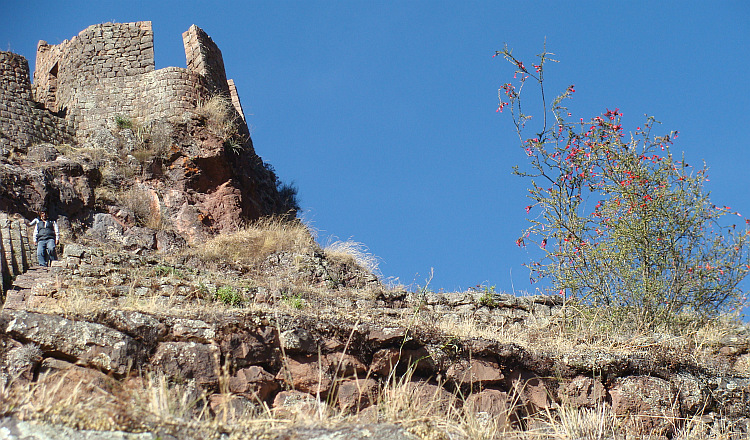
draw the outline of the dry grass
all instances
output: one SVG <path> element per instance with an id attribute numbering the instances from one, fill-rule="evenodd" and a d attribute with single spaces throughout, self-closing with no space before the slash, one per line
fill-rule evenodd
<path id="1" fill-rule="evenodd" d="M 229 98 L 221 94 L 217 94 L 198 102 L 195 111 L 200 116 L 205 118 L 209 131 L 223 141 L 227 141 L 238 135 L 239 129 L 238 120 L 239 116 Z"/>
<path id="2" fill-rule="evenodd" d="M 173 130 L 171 124 L 164 122 L 151 121 L 134 127 L 134 135 L 137 141 L 136 145 L 131 154 L 142 164 L 146 164 L 154 160 L 164 160 L 169 156 L 173 142 Z"/>
<path id="3" fill-rule="evenodd" d="M 286 416 L 262 403 L 240 414 L 228 403 L 214 415 L 206 409 L 206 397 L 184 382 L 175 383 L 162 375 L 147 376 L 117 396 L 100 392 L 83 382 L 64 395 L 58 382 L 43 380 L 29 388 L 13 391 L 0 380 L 0 399 L 13 405 L 23 414 L 81 427 L 127 428 L 132 420 L 146 420 L 156 426 L 172 424 L 210 430 L 221 426 L 232 433 L 233 438 L 254 438 L 246 433 L 257 430 L 272 431 L 305 424 L 333 428 L 349 425 L 377 422 L 396 423 L 423 440 L 452 439 L 484 440 L 513 438 L 521 440 L 544 439 L 591 439 L 624 438 L 627 433 L 622 421 L 606 405 L 593 409 L 577 409 L 555 406 L 544 412 L 506 423 L 487 414 L 469 411 L 460 398 L 415 400 L 412 378 L 408 374 L 382 382 L 377 406 L 353 415 L 333 408 L 328 403 L 316 401 L 315 410 Z M 376 321 L 387 318 L 392 325 L 438 331 L 446 337 L 481 338 L 522 345 L 530 350 L 563 353 L 580 353 L 597 350 L 615 353 L 671 352 L 675 356 L 691 356 L 695 361 L 712 356 L 723 337 L 731 336 L 736 323 L 732 319 L 718 320 L 702 326 L 687 326 L 678 334 L 635 332 L 624 326 L 618 327 L 595 313 L 579 313 L 566 319 L 529 320 L 526 325 L 498 325 L 468 314 L 460 316 L 432 313 L 415 306 L 395 310 L 389 317 L 358 308 L 351 314 L 358 320 Z M 73 317 L 108 307 L 117 302 L 116 307 L 177 316 L 221 315 L 238 309 L 221 303 L 198 291 L 205 282 L 208 293 L 214 292 L 221 286 L 239 286 L 243 279 L 220 274 L 182 272 L 166 266 L 155 266 L 150 269 L 134 268 L 126 278 L 132 285 L 131 291 L 123 297 L 108 297 L 106 287 L 85 290 L 77 286 L 56 289 L 57 307 L 46 310 Z M 277 253 L 311 255 L 317 248 L 312 234 L 302 223 L 266 219 L 232 233 L 216 237 L 191 251 L 205 261 L 227 261 L 254 266 Z M 259 310 L 289 315 L 345 317 L 348 311 L 319 299 L 327 295 L 340 298 L 344 293 L 309 287 L 305 291 L 291 290 L 296 295 L 268 304 L 247 303 L 239 310 L 249 313 Z M 707 424 L 699 418 L 676 421 L 674 439 L 720 440 L 733 438 L 728 429 Z M 191 285 L 197 290 L 185 300 L 169 296 L 158 290 L 165 285 Z M 328 257 L 340 251 L 339 258 L 357 259 L 351 250 L 360 251 L 364 249 L 355 243 L 326 249 Z M 750 369 L 749 355 L 736 362 L 735 370 Z M 305 292 L 304 301 L 316 306 L 297 308 L 291 300 L 304 298 L 300 292 Z M 283 290 L 284 283 L 268 283 L 267 291 Z M 226 402 L 241 400 L 222 389 Z M 365 297 L 360 291 L 351 290 L 352 298 Z M 515 412 L 514 401 L 511 389 L 511 412 Z M 145 289 L 143 294 L 135 294 L 138 288 Z"/>
<path id="4" fill-rule="evenodd" d="M 345 262 L 354 263 L 365 269 L 372 274 L 379 274 L 379 259 L 368 251 L 370 250 L 362 243 L 357 242 L 350 240 L 345 241 L 336 241 L 325 247 L 324 252 L 328 258 L 341 260 Z"/>
<path id="5" fill-rule="evenodd" d="M 272 218 L 266 218 L 253 223 L 232 233 L 221 234 L 194 248 L 191 253 L 208 263 L 227 262 L 250 266 L 258 264 L 273 254 L 286 253 L 307 255 L 312 253 L 317 246 L 309 229 L 300 222 L 294 221 L 290 222 Z"/>

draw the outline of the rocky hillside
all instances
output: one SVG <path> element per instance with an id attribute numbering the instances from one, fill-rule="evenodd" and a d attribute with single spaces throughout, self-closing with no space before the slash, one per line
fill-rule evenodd
<path id="1" fill-rule="evenodd" d="M 256 156 L 233 82 L 226 79 L 220 50 L 204 32 L 193 25 L 184 35 L 188 68 L 153 69 L 153 34 L 149 22 L 96 24 L 57 46 L 40 43 L 33 93 L 25 58 L 0 51 L 0 268 L 3 274 L 0 317 L 0 439 L 457 439 L 750 438 L 750 329 L 728 318 L 671 333 L 637 332 L 600 317 L 603 312 L 565 303 L 559 296 L 515 296 L 483 285 L 462 293 L 388 285 L 378 278 L 376 263 L 355 243 L 338 243 L 323 249 L 296 216 L 295 189 L 279 182 L 272 168 Z M 25 225 L 45 206 L 61 227 L 60 259 L 49 268 L 35 267 Z"/>
<path id="2" fill-rule="evenodd" d="M 414 292 L 384 286 L 350 253 L 321 249 L 300 223 L 267 222 L 168 254 L 101 242 L 92 230 L 75 242 L 66 242 L 60 260 L 50 269 L 35 268 L 17 277 L 0 314 L 0 392 L 4 430 L 20 438 L 57 438 L 44 433 L 52 430 L 72 438 L 124 438 L 99 431 L 128 431 L 135 438 L 266 438 L 270 439 L 379 438 L 620 438 L 626 435 L 683 438 L 746 438 L 750 413 L 750 359 L 747 328 L 727 326 L 695 329 L 682 335 L 603 333 L 593 320 L 578 321 L 562 318 L 575 312 L 557 297 L 500 295 L 487 286 L 465 292 L 439 293 L 424 289 Z M 226 243 L 239 244 L 243 251 L 227 248 Z"/>
<path id="3" fill-rule="evenodd" d="M 233 144 L 242 127 L 236 123 L 225 100 L 217 98 L 201 107 L 182 124 L 163 122 L 137 127 L 128 121 L 112 122 L 112 128 L 101 129 L 84 144 L 37 144 L 24 149 L 5 151 L 0 159 L 0 210 L 32 219 L 45 206 L 68 232 L 75 235 L 91 227 L 96 229 L 110 226 L 142 236 L 155 236 L 160 231 L 172 232 L 188 243 L 203 240 L 221 231 L 233 230 L 251 219 L 274 214 L 294 217 L 297 208 L 293 190 L 278 181 L 272 169 L 255 154 L 248 136 L 243 143 Z M 161 241 L 155 241 L 151 247 L 163 246 Z"/>

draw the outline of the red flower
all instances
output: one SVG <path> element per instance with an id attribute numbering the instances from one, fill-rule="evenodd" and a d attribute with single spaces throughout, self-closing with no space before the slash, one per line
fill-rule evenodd
<path id="1" fill-rule="evenodd" d="M 541 246 L 543 249 L 546 248 L 547 243 L 547 239 L 546 238 L 542 240 L 541 245 Z"/>
<path id="2" fill-rule="evenodd" d="M 526 213 L 529 213 L 532 207 L 532 205 L 528 205 L 530 206 L 526 206 L 525 211 L 526 209 Z"/>

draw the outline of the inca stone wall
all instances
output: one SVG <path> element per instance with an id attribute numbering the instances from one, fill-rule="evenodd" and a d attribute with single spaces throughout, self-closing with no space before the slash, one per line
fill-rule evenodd
<path id="1" fill-rule="evenodd" d="M 73 140 L 73 132 L 64 119 L 55 115 L 48 111 L 38 107 L 32 98 L 31 86 L 28 61 L 23 57 L 13 53 L 0 51 L 0 150 L 10 150 L 17 148 L 23 151 L 32 143 L 39 142 L 67 143 Z"/>
<path id="2" fill-rule="evenodd" d="M 59 143 L 84 140 L 98 128 L 111 126 L 118 117 L 140 123 L 158 120 L 181 122 L 187 112 L 195 109 L 198 102 L 218 93 L 224 94 L 232 101 L 240 116 L 244 118 L 234 82 L 227 82 L 221 51 L 206 33 L 195 25 L 183 34 L 188 68 L 171 67 L 155 70 L 152 22 L 107 23 L 90 26 L 71 39 L 54 46 L 42 40 L 38 45 L 33 87 L 30 82 L 28 63 L 22 56 L 0 51 L 0 70 L 2 77 L 0 90 L 0 147 L 24 150 L 34 142 Z"/>
<path id="3" fill-rule="evenodd" d="M 33 254 L 31 249 L 29 237 L 29 230 L 24 220 L 10 217 L 5 213 L 0 213 L 0 272 L 2 275 L 2 282 L 0 282 L 0 304 L 4 301 L 5 295 L 5 291 L 11 286 L 13 278 L 28 270 L 32 263 Z"/>
<path id="4" fill-rule="evenodd" d="M 182 34 L 186 57 L 187 70 L 201 75 L 206 81 L 206 85 L 212 94 L 222 94 L 229 97 L 235 108 L 244 121 L 244 115 L 234 81 L 227 78 L 221 51 L 211 38 L 201 29 L 193 24 L 188 30 Z"/>
<path id="5" fill-rule="evenodd" d="M 50 45 L 45 41 L 40 41 L 37 48 L 37 60 L 34 75 L 34 90 L 36 99 L 54 111 L 69 110 L 76 126 L 82 121 L 79 110 L 86 110 L 97 107 L 95 100 L 79 100 L 79 93 L 92 91 L 109 92 L 115 90 L 108 90 L 101 86 L 107 79 L 134 76 L 154 70 L 153 34 L 150 21 L 135 23 L 108 23 L 91 26 L 80 32 L 77 36 L 58 45 Z"/>

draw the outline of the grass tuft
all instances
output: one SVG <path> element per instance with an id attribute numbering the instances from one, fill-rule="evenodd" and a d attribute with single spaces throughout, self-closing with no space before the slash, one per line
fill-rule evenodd
<path id="1" fill-rule="evenodd" d="M 274 218 L 266 218 L 257 221 L 232 233 L 225 233 L 212 238 L 192 251 L 199 258 L 208 263 L 228 262 L 246 265 L 256 265 L 275 253 L 309 254 L 317 246 L 310 231 L 302 222 L 291 221 L 284 221 Z"/>
<path id="2" fill-rule="evenodd" d="M 324 251 L 327 257 L 334 259 L 343 260 L 344 262 L 355 263 L 373 274 L 379 274 L 379 259 L 368 251 L 370 250 L 362 243 L 351 240 L 345 241 L 336 241 L 325 247 Z"/>

